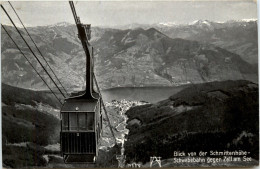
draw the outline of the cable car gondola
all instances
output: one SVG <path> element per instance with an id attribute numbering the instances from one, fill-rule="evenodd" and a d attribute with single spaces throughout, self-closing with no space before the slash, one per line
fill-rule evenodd
<path id="1" fill-rule="evenodd" d="M 79 39 L 81 40 L 84 50 L 86 54 L 86 89 L 84 94 L 80 96 L 71 97 L 66 99 L 61 109 L 61 115 L 62 119 L 60 136 L 61 142 L 61 153 L 64 159 L 64 163 L 94 163 L 98 155 L 98 146 L 102 129 L 101 101 L 100 94 L 93 90 L 93 64 L 92 59 L 93 59 L 90 55 L 89 45 L 88 41 L 90 37 L 90 25 L 85 25 L 81 24 L 78 17 L 75 18 L 78 31 Z M 75 13 L 74 17 L 77 15 Z"/>

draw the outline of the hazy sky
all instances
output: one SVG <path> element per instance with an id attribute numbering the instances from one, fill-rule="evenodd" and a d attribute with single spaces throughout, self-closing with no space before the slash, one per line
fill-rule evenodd
<path id="1" fill-rule="evenodd" d="M 90 23 L 94 26 L 110 26 L 125 25 L 134 23 L 145 24 L 149 24 L 165 22 L 184 23 L 189 23 L 195 20 L 203 19 L 204 20 L 219 21 L 236 20 L 257 18 L 257 5 L 255 1 L 248 1 L 244 0 L 238 1 L 196 1 L 191 1 L 124 1 L 76 1 L 74 2 L 77 13 L 80 17 L 83 23 Z M 17 11 L 23 22 L 28 26 L 34 26 L 49 25 L 61 22 L 65 22 L 74 23 L 73 16 L 68 1 L 64 1 L 40 2 L 42 1 L 34 2 L 20 2 L 11 2 Z M 16 23 L 19 23 L 8 3 L 4 1 L 3 5 L 7 10 Z M 10 23 L 1 9 L 1 22 L 5 24 L 10 24 Z"/>

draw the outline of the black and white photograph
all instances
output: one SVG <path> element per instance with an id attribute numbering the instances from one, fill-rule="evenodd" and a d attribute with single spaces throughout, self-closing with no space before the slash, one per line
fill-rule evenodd
<path id="1" fill-rule="evenodd" d="M 1 163 L 3 168 L 141 168 L 234 167 L 259 167 L 259 107 L 258 64 L 258 13 L 256 0 L 172 0 L 165 1 L 155 0 L 147 1 L 119 0 L 91 0 L 87 1 L 1 1 L 1 125 L 2 159 Z"/>

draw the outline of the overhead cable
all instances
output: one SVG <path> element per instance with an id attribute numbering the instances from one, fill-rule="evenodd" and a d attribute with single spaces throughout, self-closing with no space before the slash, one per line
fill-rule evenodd
<path id="1" fill-rule="evenodd" d="M 65 98 L 65 96 L 56 83 L 50 75 L 46 69 L 42 64 L 38 57 L 37 57 L 27 42 L 24 38 L 21 33 L 18 29 L 14 23 L 12 19 L 3 6 L 2 4 L 1 7 L 5 13 L 8 17 L 12 24 L 15 28 L 18 33 L 25 43 L 33 55 L 44 70 L 55 85 L 64 98 Z"/>
<path id="2" fill-rule="evenodd" d="M 1 24 L 1 25 L 5 31 L 16 47 L 28 62 L 30 65 L 41 79 L 46 85 L 49 89 L 59 102 L 61 105 L 62 103 L 58 97 L 53 91 L 47 83 L 43 78 L 32 64 L 30 61 L 25 55 L 14 40 L 8 32 L 6 28 Z"/>
<path id="3" fill-rule="evenodd" d="M 50 66 L 47 61 L 43 55 L 34 41 L 31 36 L 27 29 L 24 25 L 22 21 L 16 11 L 12 5 L 10 1 L 8 1 L 8 2 L 16 15 L 20 22 L 30 38 L 36 48 L 41 56 L 42 56 L 43 60 L 45 61 L 47 65 L 50 69 L 54 75 L 55 77 L 58 81 L 61 86 L 68 96 L 68 94 L 66 90 L 56 75 L 53 70 Z"/>

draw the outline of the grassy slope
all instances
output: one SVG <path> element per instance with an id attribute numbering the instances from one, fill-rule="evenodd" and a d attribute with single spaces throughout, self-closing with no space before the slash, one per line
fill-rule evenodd
<path id="1" fill-rule="evenodd" d="M 15 87 L 2 83 L 2 102 L 8 105 L 15 105 L 15 103 L 17 103 L 35 106 L 37 101 L 39 103 L 41 102 L 45 104 L 47 104 L 55 108 L 59 108 L 60 106 L 59 102 L 55 98 L 51 93 L 44 91 L 33 91 L 28 89 L 24 89 L 16 87 Z"/>
<path id="2" fill-rule="evenodd" d="M 60 121 L 53 116 L 33 108 L 37 103 L 42 102 L 43 104 L 52 106 L 56 108 L 59 106 L 55 98 L 44 92 L 40 92 L 24 89 L 13 87 L 8 85 L 2 84 L 2 103 L 5 103 L 2 107 L 2 131 L 3 153 L 3 161 L 4 165 L 11 167 L 41 166 L 44 166 L 46 163 L 42 156 L 43 152 L 41 147 L 49 144 L 53 144 L 59 142 Z M 23 142 L 32 142 L 35 146 L 28 147 L 28 145 L 25 147 L 7 146 L 6 143 L 20 143 Z M 20 107 L 14 105 L 19 105 L 21 104 L 28 105 Z"/>
<path id="3" fill-rule="evenodd" d="M 141 124 L 133 123 L 127 126 L 130 130 L 126 147 L 126 154 L 129 161 L 136 159 L 143 162 L 149 161 L 149 157 L 154 155 L 163 157 L 164 159 L 173 157 L 173 151 L 177 150 L 184 151 L 208 151 L 213 149 L 218 150 L 232 149 L 236 150 L 241 149 L 251 151 L 253 158 L 259 158 L 258 145 L 258 94 L 258 86 L 248 81 L 226 81 L 224 82 L 213 82 L 204 84 L 200 84 L 189 87 L 174 95 L 168 99 L 155 104 L 141 106 L 130 109 L 127 113 L 129 122 L 134 119 L 139 120 Z M 233 144 L 235 139 L 236 140 L 243 131 L 254 134 L 253 136 L 241 138 L 239 144 Z"/>

